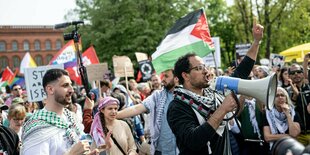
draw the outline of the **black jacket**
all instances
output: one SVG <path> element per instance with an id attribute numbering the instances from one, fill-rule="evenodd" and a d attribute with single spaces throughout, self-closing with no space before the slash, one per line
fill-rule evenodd
<path id="1" fill-rule="evenodd" d="M 8 155 L 19 155 L 19 138 L 17 134 L 12 129 L 5 127 L 1 125 L 0 128 L 0 139 L 1 143 L 3 146 L 4 151 L 7 151 Z"/>

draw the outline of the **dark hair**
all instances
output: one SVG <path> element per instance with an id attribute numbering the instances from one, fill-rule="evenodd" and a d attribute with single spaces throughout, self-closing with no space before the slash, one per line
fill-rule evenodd
<path id="1" fill-rule="evenodd" d="M 59 78 L 65 75 L 68 76 L 69 76 L 68 72 L 66 70 L 60 69 L 51 69 L 47 71 L 46 72 L 44 76 L 43 75 L 43 80 L 42 80 L 44 91 L 45 89 L 45 87 L 52 82 L 56 81 Z"/>
<path id="2" fill-rule="evenodd" d="M 284 82 L 283 73 L 289 70 L 288 69 L 287 67 L 283 67 L 282 69 L 281 67 L 280 73 L 280 77 L 279 78 L 281 82 Z"/>
<path id="3" fill-rule="evenodd" d="M 109 88 L 113 87 L 112 86 L 111 82 L 107 80 L 102 80 L 104 81 L 100 81 L 100 87 L 105 86 Z"/>
<path id="4" fill-rule="evenodd" d="M 191 65 L 188 58 L 193 57 L 197 55 L 194 53 L 189 53 L 185 55 L 184 55 L 179 58 L 175 64 L 174 69 L 174 74 L 179 80 L 179 82 L 180 84 L 184 84 L 184 80 L 182 76 L 183 71 L 184 72 L 188 73 L 189 71 L 189 69 Z"/>
<path id="5" fill-rule="evenodd" d="M 107 129 L 105 122 L 105 118 L 104 120 L 105 117 L 103 113 L 99 112 L 100 120 L 104 134 L 105 134 L 106 137 L 108 132 L 109 132 L 108 127 Z"/>
<path id="6" fill-rule="evenodd" d="M 121 110 L 122 108 L 125 104 L 125 96 L 123 94 L 119 93 L 112 92 L 111 95 L 113 97 L 117 99 L 118 100 L 120 104 L 119 105 L 119 109 L 117 110 Z"/>
<path id="7" fill-rule="evenodd" d="M 15 83 L 15 85 L 14 83 L 11 87 L 11 91 L 15 86 L 20 86 L 20 85 Z"/>

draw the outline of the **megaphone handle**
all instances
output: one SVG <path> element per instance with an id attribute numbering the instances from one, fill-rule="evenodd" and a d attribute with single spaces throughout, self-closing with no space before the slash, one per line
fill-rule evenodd
<path id="1" fill-rule="evenodd" d="M 232 90 L 231 92 L 232 96 L 236 102 L 237 104 L 237 108 L 235 112 L 235 114 L 234 112 L 232 116 L 228 118 L 225 118 L 222 120 L 227 121 L 228 121 L 232 119 L 236 116 L 237 116 L 238 112 L 239 114 L 240 108 L 240 103 L 236 95 Z"/>

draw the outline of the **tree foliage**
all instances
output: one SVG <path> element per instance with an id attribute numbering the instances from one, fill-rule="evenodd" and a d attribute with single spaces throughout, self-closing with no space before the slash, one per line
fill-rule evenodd
<path id="1" fill-rule="evenodd" d="M 95 45 L 98 56 L 101 62 L 108 61 L 111 65 L 111 58 L 115 55 L 128 55 L 132 60 L 136 60 L 134 54 L 136 52 L 143 52 L 151 55 L 156 49 L 167 32 L 172 26 L 176 20 L 190 12 L 199 8 L 204 7 L 212 36 L 219 36 L 221 41 L 222 63 L 226 67 L 234 57 L 235 50 L 234 47 L 236 43 L 250 43 L 253 41 L 252 34 L 252 23 L 254 16 L 258 16 L 258 20 L 265 28 L 265 33 L 263 42 L 260 49 L 260 57 L 268 57 L 270 53 L 278 53 L 290 47 L 309 41 L 310 37 L 309 25 L 310 15 L 310 0 L 235 0 L 233 6 L 227 6 L 225 0 L 202 0 L 198 1 L 184 0 L 77 0 L 77 7 L 74 12 L 79 15 L 81 20 L 87 21 L 87 25 L 83 27 L 80 31 L 82 35 L 83 47 L 86 48 L 91 44 Z"/>

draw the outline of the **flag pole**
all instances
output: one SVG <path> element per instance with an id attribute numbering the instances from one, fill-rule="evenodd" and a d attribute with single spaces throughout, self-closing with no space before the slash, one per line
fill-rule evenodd
<path id="1" fill-rule="evenodd" d="M 125 62 L 124 68 L 125 74 L 126 88 L 128 90 L 129 90 L 128 87 L 128 83 L 127 70 L 126 71 L 127 66 L 127 62 Z"/>

